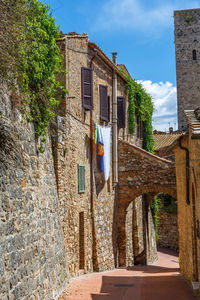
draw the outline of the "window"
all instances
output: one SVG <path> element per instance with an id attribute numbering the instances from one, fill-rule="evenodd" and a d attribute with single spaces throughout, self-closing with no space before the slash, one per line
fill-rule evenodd
<path id="1" fill-rule="evenodd" d="M 101 120 L 106 121 L 108 122 L 110 118 L 109 117 L 109 98 L 107 94 L 107 86 L 100 85 L 99 87 L 100 93 L 100 116 Z"/>
<path id="2" fill-rule="evenodd" d="M 117 110 L 118 126 L 120 128 L 125 128 L 125 121 L 126 117 L 125 106 L 126 108 L 125 103 L 125 98 L 123 97 L 117 97 Z"/>
<path id="3" fill-rule="evenodd" d="M 137 138 L 142 139 L 143 137 L 143 123 L 140 116 L 136 115 L 137 130 L 136 135 L 137 133 Z"/>
<path id="4" fill-rule="evenodd" d="M 85 191 L 85 166 L 80 164 L 78 164 L 78 193 L 86 192 Z"/>
<path id="5" fill-rule="evenodd" d="M 193 60 L 197 60 L 196 50 L 193 50 Z"/>
<path id="6" fill-rule="evenodd" d="M 82 67 L 81 71 L 82 83 L 82 102 L 83 108 L 87 109 L 88 110 L 92 110 L 93 106 L 93 94 L 92 73 L 92 69 L 87 68 L 83 67 Z"/>

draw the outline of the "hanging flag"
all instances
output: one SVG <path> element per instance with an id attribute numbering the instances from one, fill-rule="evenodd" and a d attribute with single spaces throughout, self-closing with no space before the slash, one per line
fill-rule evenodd
<path id="1" fill-rule="evenodd" d="M 97 144 L 98 152 L 97 152 L 100 163 L 100 170 L 103 171 L 104 171 L 104 148 L 103 141 L 102 132 L 102 128 L 98 125 L 97 124 L 97 129 L 98 133 L 97 138 Z"/>

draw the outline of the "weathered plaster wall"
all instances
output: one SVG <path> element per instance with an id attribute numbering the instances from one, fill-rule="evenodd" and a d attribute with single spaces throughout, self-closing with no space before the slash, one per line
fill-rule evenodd
<path id="1" fill-rule="evenodd" d="M 157 231 L 159 237 L 158 242 L 158 246 L 172 249 L 177 250 L 178 250 L 178 232 L 177 215 L 175 214 L 171 214 L 161 210 L 159 212 L 158 228 Z"/>
<path id="2" fill-rule="evenodd" d="M 187 126 L 186 120 L 184 114 L 184 110 L 189 109 L 196 109 L 199 105 L 200 91 L 199 87 L 200 75 L 199 71 L 200 65 L 200 23 L 200 9 L 193 9 L 191 10 L 175 11 L 174 15 L 175 29 L 175 36 L 176 58 L 177 89 L 178 101 L 178 122 L 179 130 L 185 130 Z M 193 50 L 196 50 L 197 59 L 193 61 Z"/>
<path id="3" fill-rule="evenodd" d="M 186 155 L 184 150 L 180 149 L 178 145 L 174 148 L 175 156 L 176 167 L 177 187 L 177 193 L 178 215 L 178 224 L 179 244 L 180 266 L 181 272 L 189 281 L 195 280 L 195 270 L 194 251 L 195 247 L 194 242 L 193 216 L 192 204 L 188 205 L 186 202 Z M 183 147 L 188 147 L 188 142 L 186 136 L 185 139 L 181 141 Z"/>
<path id="4" fill-rule="evenodd" d="M 22 116 L 18 108 L 20 107 L 20 97 L 16 94 L 14 95 L 9 92 L 5 84 L 1 80 L 0 105 L 0 110 L 2 113 L 0 120 L 0 299 L 5 300 L 5 299 L 22 300 L 28 299 L 33 300 L 46 299 L 44 300 L 56 299 L 66 286 L 68 272 L 64 246 L 62 230 L 60 224 L 59 208 L 55 175 L 53 163 L 51 140 L 47 134 L 47 143 L 45 153 L 37 155 L 37 143 L 35 137 L 33 123 L 22 122 Z"/>
<path id="5" fill-rule="evenodd" d="M 192 211 L 192 228 L 193 234 L 192 239 L 193 237 L 192 246 L 192 252 L 194 264 L 193 277 L 194 280 L 200 282 L 199 277 L 200 279 L 200 224 L 200 189 L 199 185 L 200 175 L 200 140 L 198 139 L 191 139 L 191 132 L 189 135 L 189 139 L 188 143 L 190 154 L 190 200 L 190 204 Z"/>

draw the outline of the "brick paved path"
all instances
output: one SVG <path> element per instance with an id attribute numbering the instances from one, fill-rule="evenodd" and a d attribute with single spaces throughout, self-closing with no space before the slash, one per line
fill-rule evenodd
<path id="1" fill-rule="evenodd" d="M 137 266 L 124 269 L 117 269 L 112 271 L 100 273 L 95 273 L 84 275 L 70 281 L 70 283 L 65 292 L 58 300 L 193 300 L 197 300 L 188 284 L 182 277 L 179 272 L 178 258 L 173 251 L 159 250 L 159 261 L 150 266 Z"/>

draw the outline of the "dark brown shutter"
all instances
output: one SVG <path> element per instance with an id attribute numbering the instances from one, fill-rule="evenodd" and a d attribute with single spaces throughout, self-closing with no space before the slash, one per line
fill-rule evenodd
<path id="1" fill-rule="evenodd" d="M 93 83 L 92 74 L 92 69 L 87 68 L 83 67 L 82 67 L 81 71 L 82 79 L 82 100 L 83 108 L 88 109 L 86 110 L 91 110 L 93 107 L 93 86 L 92 81 Z"/>
<path id="2" fill-rule="evenodd" d="M 117 97 L 117 111 L 118 123 L 118 127 L 121 128 L 125 128 L 125 114 L 126 116 L 125 111 L 125 98 L 121 97 Z"/>
<path id="3" fill-rule="evenodd" d="M 136 115 L 137 130 L 137 138 L 142 139 L 143 137 L 143 123 L 140 116 Z"/>
<path id="4" fill-rule="evenodd" d="M 101 120 L 105 121 L 109 121 L 109 107 L 107 91 L 107 86 L 100 85 L 99 87 L 100 91 L 100 114 Z"/>

